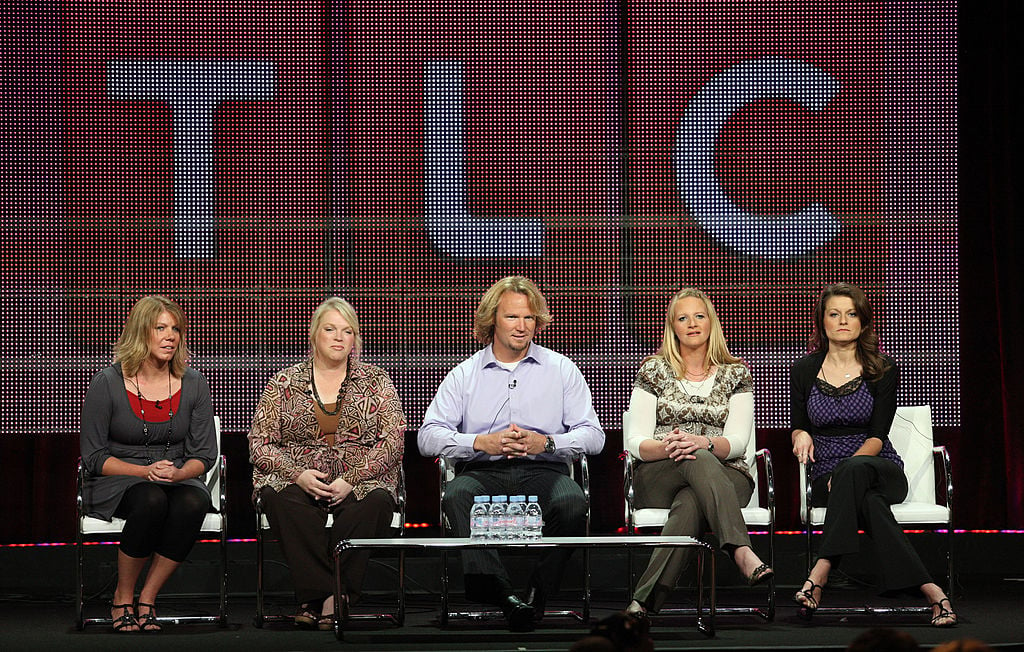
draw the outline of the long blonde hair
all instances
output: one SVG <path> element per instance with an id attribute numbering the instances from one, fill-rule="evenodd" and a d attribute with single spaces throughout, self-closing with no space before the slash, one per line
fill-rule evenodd
<path id="1" fill-rule="evenodd" d="M 739 363 L 741 359 L 734 356 L 729 351 L 719 319 L 712 303 L 704 292 L 696 288 L 684 288 L 675 294 L 669 303 L 666 312 L 662 343 L 656 355 L 661 357 L 668 362 L 677 378 L 683 378 L 687 370 L 680 351 L 680 344 L 673 327 L 675 317 L 674 310 L 678 301 L 685 298 L 694 297 L 703 301 L 711 325 L 711 329 L 705 359 L 705 366 Z"/>
<path id="2" fill-rule="evenodd" d="M 493 339 L 497 309 L 502 296 L 507 292 L 514 292 L 526 296 L 535 321 L 535 333 L 540 333 L 552 320 L 546 300 L 534 282 L 526 277 L 518 276 L 510 276 L 502 279 L 493 284 L 484 294 L 475 312 L 474 319 L 474 336 L 481 344 L 490 344 Z"/>
<path id="3" fill-rule="evenodd" d="M 188 321 L 180 307 L 168 297 L 160 295 L 149 295 L 140 298 L 131 310 L 120 337 L 114 348 L 114 362 L 120 362 L 124 377 L 136 376 L 143 362 L 150 356 L 149 343 L 151 331 L 160 315 L 166 311 L 176 320 L 180 336 L 178 346 L 170 362 L 170 373 L 179 379 L 183 376 L 191 354 L 187 344 Z"/>

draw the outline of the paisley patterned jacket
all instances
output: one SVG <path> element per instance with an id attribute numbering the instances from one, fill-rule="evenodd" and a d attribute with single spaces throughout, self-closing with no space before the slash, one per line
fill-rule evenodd
<path id="1" fill-rule="evenodd" d="M 253 472 L 254 498 L 265 485 L 280 491 L 293 482 L 303 470 L 310 468 L 325 472 L 327 484 L 341 476 L 354 487 L 353 492 L 357 499 L 362 499 L 374 489 L 383 488 L 396 498 L 396 491 L 404 450 L 406 421 L 399 398 L 388 374 L 378 367 L 351 358 L 347 378 L 343 383 L 340 416 L 334 445 L 329 445 L 318 427 L 310 385 L 311 358 L 301 363 L 283 370 L 270 380 L 257 407 L 248 437 Z"/>

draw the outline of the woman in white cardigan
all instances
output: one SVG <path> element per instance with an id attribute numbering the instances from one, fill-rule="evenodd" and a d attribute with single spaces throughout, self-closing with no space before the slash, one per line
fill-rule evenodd
<path id="1" fill-rule="evenodd" d="M 751 374 L 743 362 L 730 354 L 712 302 L 699 289 L 685 288 L 673 297 L 666 312 L 663 342 L 657 354 L 644 360 L 636 378 L 630 401 L 630 417 L 625 446 L 638 461 L 633 479 L 638 507 L 671 509 L 662 534 L 698 537 L 709 529 L 715 532 L 723 550 L 729 553 L 751 586 L 771 578 L 774 571 L 754 554 L 740 508 L 749 502 L 754 486 L 744 455 L 753 429 L 753 399 Z M 648 611 L 656 613 L 662 606 L 694 553 L 688 548 L 658 548 L 654 553 L 634 592 L 635 598 L 626 612 L 644 618 Z"/>

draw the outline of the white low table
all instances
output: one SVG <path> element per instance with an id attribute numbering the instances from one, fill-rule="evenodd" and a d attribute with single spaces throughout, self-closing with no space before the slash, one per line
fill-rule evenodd
<path id="1" fill-rule="evenodd" d="M 708 636 L 714 636 L 714 620 L 716 608 L 716 574 L 714 549 L 705 542 L 687 536 L 662 536 L 634 535 L 621 536 L 546 537 L 538 541 L 477 541 L 466 538 L 424 538 L 406 537 L 355 539 L 342 540 L 335 548 L 335 636 L 341 640 L 343 628 L 341 596 L 343 592 L 341 575 L 337 560 L 341 553 L 349 549 L 397 550 L 399 554 L 399 614 L 396 620 L 401 625 L 404 621 L 405 597 L 405 553 L 411 550 L 416 551 L 435 550 L 442 554 L 468 549 L 509 549 L 565 547 L 587 550 L 598 548 L 659 547 L 694 547 L 699 553 L 698 568 L 709 567 L 710 577 L 708 608 L 706 615 L 703 607 L 704 593 L 704 573 L 698 573 L 697 629 Z M 447 597 L 448 579 L 447 564 L 441 564 L 441 612 L 445 617 L 448 613 Z M 590 576 L 585 573 L 585 602 L 589 608 Z M 586 609 L 584 620 L 589 620 L 589 609 Z M 448 620 L 442 617 L 442 625 Z"/>

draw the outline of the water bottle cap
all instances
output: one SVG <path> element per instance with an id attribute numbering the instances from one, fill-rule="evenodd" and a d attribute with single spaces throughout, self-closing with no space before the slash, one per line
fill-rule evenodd
<path id="1" fill-rule="evenodd" d="M 495 495 L 493 496 L 492 497 L 492 501 L 495 502 L 507 502 L 507 496 L 505 495 Z"/>
<path id="2" fill-rule="evenodd" d="M 514 495 L 516 496 L 512 496 L 510 500 L 513 502 L 525 502 L 526 500 L 525 496 L 521 495 Z"/>
<path id="3" fill-rule="evenodd" d="M 490 501 L 491 500 L 490 496 L 486 495 L 479 495 L 474 497 L 474 502 L 479 503 L 485 503 Z"/>
<path id="4" fill-rule="evenodd" d="M 538 496 L 534 495 L 530 495 L 528 499 L 530 503 L 534 503 L 538 502 Z"/>

